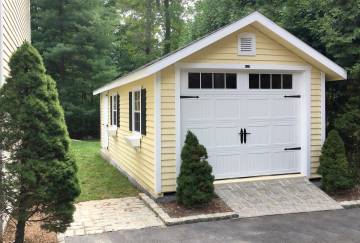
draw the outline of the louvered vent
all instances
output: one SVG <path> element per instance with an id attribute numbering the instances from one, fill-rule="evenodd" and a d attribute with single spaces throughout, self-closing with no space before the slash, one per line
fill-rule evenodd
<path id="1" fill-rule="evenodd" d="M 256 55 L 256 44 L 255 35 L 250 33 L 244 33 L 240 35 L 239 34 L 238 49 L 238 54 L 241 55 Z"/>

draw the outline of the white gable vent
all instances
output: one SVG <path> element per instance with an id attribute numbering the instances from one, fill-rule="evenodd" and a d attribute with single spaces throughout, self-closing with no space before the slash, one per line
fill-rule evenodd
<path id="1" fill-rule="evenodd" d="M 249 33 L 241 33 L 238 37 L 238 55 L 256 55 L 256 38 L 255 34 Z"/>

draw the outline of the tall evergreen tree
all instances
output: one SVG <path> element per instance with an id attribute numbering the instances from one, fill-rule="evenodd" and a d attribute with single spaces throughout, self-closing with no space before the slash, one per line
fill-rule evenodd
<path id="1" fill-rule="evenodd" d="M 106 1 L 90 0 L 74 0 L 70 1 L 64 0 L 33 0 L 31 9 L 32 19 L 32 39 L 34 46 L 38 48 L 43 57 L 49 73 L 53 76 L 57 83 L 59 91 L 60 99 L 65 111 L 65 117 L 69 128 L 69 132 L 72 137 L 78 138 L 88 136 L 98 136 L 99 130 L 99 111 L 98 98 L 92 96 L 92 91 L 96 88 L 115 78 L 116 74 L 116 70 L 112 62 L 111 56 L 113 49 L 114 31 L 117 19 L 114 10 L 108 6 Z"/>
<path id="2" fill-rule="evenodd" d="M 8 151 L 10 155 L 6 160 L 4 171 L 0 171 L 2 180 L 1 189 L 3 210 L 10 208 L 9 213 L 17 221 L 15 242 L 20 243 L 24 241 L 25 224 L 36 214 L 43 222 L 43 227 L 51 231 L 63 232 L 71 222 L 74 209 L 74 201 L 80 192 L 76 175 L 77 168 L 74 160 L 69 153 L 70 142 L 65 123 L 63 111 L 58 99 L 55 81 L 46 73 L 42 59 L 37 50 L 28 43 L 24 43 L 14 54 L 10 60 L 11 73 L 4 86 L 0 91 L 0 136 L 0 150 Z"/>

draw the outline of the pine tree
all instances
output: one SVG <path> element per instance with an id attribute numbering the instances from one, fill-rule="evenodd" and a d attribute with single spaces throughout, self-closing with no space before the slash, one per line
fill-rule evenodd
<path id="1" fill-rule="evenodd" d="M 39 51 L 43 57 L 49 74 L 56 80 L 61 103 L 65 111 L 65 116 L 70 134 L 72 138 L 99 137 L 99 99 L 92 94 L 93 90 L 114 79 L 117 75 L 116 69 L 111 58 L 113 51 L 114 32 L 117 22 L 117 15 L 113 9 L 106 4 L 107 1 L 89 0 L 73 0 L 69 1 L 59 0 L 32 0 L 31 4 L 32 30 L 32 43 Z"/>
<path id="2" fill-rule="evenodd" d="M 74 201 L 80 192 L 76 176 L 77 168 L 74 160 L 69 152 L 70 141 L 65 123 L 63 111 L 58 99 L 58 95 L 55 82 L 46 72 L 42 59 L 37 50 L 28 43 L 24 43 L 13 55 L 10 60 L 11 73 L 4 86 L 0 91 L 0 139 L 0 149 L 10 152 L 6 162 L 6 169 L 2 172 L 2 183 L 3 205 L 8 205 L 11 209 L 8 213 L 17 221 L 15 243 L 22 243 L 24 239 L 25 224 L 36 214 L 43 223 L 43 227 L 51 231 L 63 232 L 72 221 L 72 217 L 74 210 Z"/>
<path id="3" fill-rule="evenodd" d="M 353 181 L 350 174 L 349 165 L 346 157 L 344 144 L 339 134 L 336 130 L 330 131 L 326 140 L 322 148 L 322 153 L 320 159 L 320 164 L 318 172 L 322 177 L 321 183 L 324 190 L 328 192 L 333 192 L 337 190 L 350 189 L 353 185 Z"/>
<path id="4" fill-rule="evenodd" d="M 177 202 L 187 207 L 202 207 L 209 203 L 214 198 L 214 185 L 213 187 L 214 177 L 212 174 L 212 168 L 207 161 L 208 158 L 206 149 L 203 145 L 199 144 L 197 137 L 192 132 L 188 131 L 183 149 L 181 155 L 182 162 L 179 176 L 177 179 L 177 190 L 176 192 Z"/>

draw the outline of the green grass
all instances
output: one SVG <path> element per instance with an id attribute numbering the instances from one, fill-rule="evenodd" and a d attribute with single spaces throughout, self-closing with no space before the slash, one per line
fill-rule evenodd
<path id="1" fill-rule="evenodd" d="M 136 196 L 138 192 L 136 188 L 130 183 L 128 179 L 124 176 L 108 162 L 101 158 L 100 153 L 100 143 L 97 141 L 84 141 L 72 140 L 72 152 L 75 156 L 78 167 L 78 178 L 81 189 L 81 193 L 77 200 L 78 202 L 83 201 L 96 200 L 112 198 L 116 198 L 132 196 Z"/>

